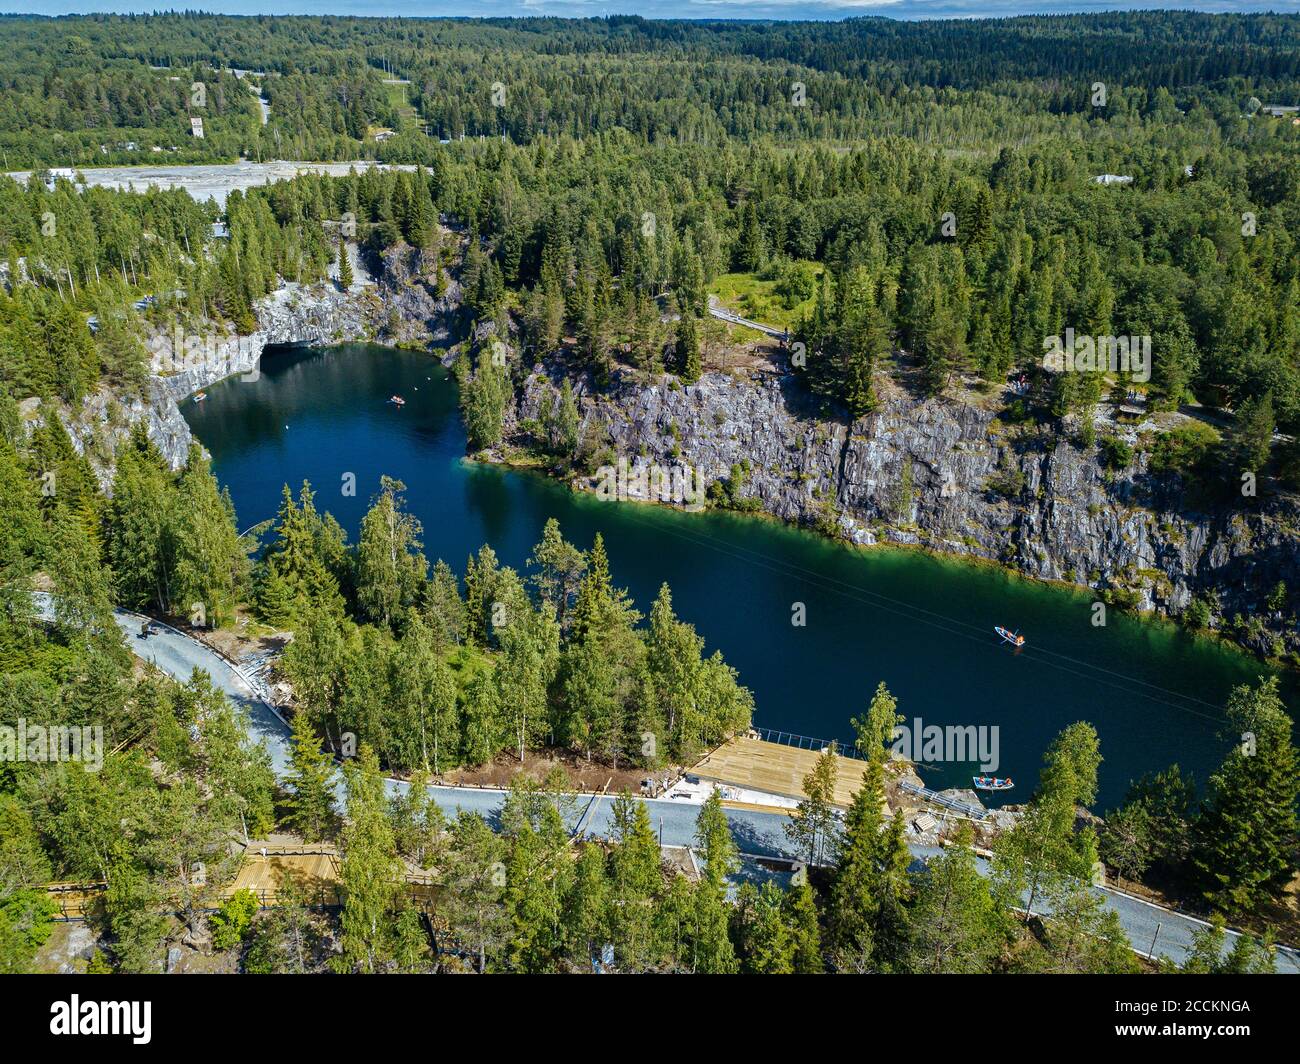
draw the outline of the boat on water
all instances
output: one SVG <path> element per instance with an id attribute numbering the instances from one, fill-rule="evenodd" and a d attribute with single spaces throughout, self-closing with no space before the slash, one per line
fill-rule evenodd
<path id="1" fill-rule="evenodd" d="M 1013 789 L 1014 783 L 1010 777 L 1004 778 L 977 776 L 972 778 L 975 790 L 994 791 L 1001 791 Z"/>
<path id="2" fill-rule="evenodd" d="M 207 397 L 206 392 L 200 391 L 193 396 L 193 402 L 197 403 L 204 401 Z"/>
<path id="3" fill-rule="evenodd" d="M 393 404 L 398 406 L 405 405 L 406 400 L 400 396 L 396 395 L 392 395 L 388 401 Z"/>
<path id="4" fill-rule="evenodd" d="M 994 631 L 1005 641 L 1016 647 L 1022 647 L 1025 643 L 1025 638 L 1017 632 L 1012 632 L 1000 626 L 994 626 Z"/>

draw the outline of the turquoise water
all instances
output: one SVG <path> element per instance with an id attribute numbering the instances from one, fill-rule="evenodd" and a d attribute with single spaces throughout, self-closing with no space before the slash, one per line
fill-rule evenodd
<path id="1" fill-rule="evenodd" d="M 616 579 L 646 612 L 662 581 L 671 584 L 677 612 L 734 666 L 755 695 L 757 724 L 820 738 L 852 739 L 849 719 L 863 711 L 878 682 L 886 681 L 910 722 L 998 728 L 998 772 L 1022 783 L 1009 797 L 1023 801 L 1036 778 L 1042 751 L 1056 733 L 1076 719 L 1093 722 L 1102 738 L 1101 808 L 1118 803 L 1131 777 L 1177 762 L 1204 781 L 1228 745 L 1218 735 L 1222 704 L 1233 685 L 1254 680 L 1266 667 L 1216 642 L 1110 611 L 1106 627 L 1092 626 L 1091 596 L 1038 585 L 990 567 L 939 559 L 914 551 L 852 549 L 765 519 L 720 513 L 692 514 L 577 495 L 542 475 L 468 463 L 453 381 L 431 356 L 365 345 L 322 350 L 268 352 L 258 382 L 231 379 L 209 389 L 206 402 L 182 406 L 194 432 L 212 453 L 217 476 L 231 490 L 242 529 L 276 514 L 282 485 L 311 480 L 320 508 L 330 510 L 353 536 L 383 473 L 405 481 L 409 506 L 422 522 L 425 553 L 463 571 L 465 558 L 487 541 L 505 563 L 521 568 L 548 517 L 557 517 L 567 538 L 585 549 L 597 530 L 604 534 Z M 969 785 L 972 763 L 937 763 L 923 773 L 933 786 Z M 1021 629 L 1028 643 L 1019 653 L 998 642 L 993 624 Z M 1299 705 L 1294 676 L 1286 677 L 1288 705 Z M 806 626 L 791 625 L 795 602 L 804 604 Z M 356 496 L 341 494 L 348 473 L 356 476 Z M 396 392 L 408 400 L 400 409 L 386 401 Z"/>

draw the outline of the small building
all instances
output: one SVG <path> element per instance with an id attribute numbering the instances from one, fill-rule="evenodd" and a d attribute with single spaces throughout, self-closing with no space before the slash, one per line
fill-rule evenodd
<path id="1" fill-rule="evenodd" d="M 382 142 L 391 139 L 397 135 L 394 130 L 386 128 L 379 128 L 374 131 L 373 137 L 376 142 Z"/>
<path id="2" fill-rule="evenodd" d="M 1300 113 L 1300 106 L 1270 105 L 1266 105 L 1261 109 L 1263 113 L 1271 117 L 1283 117 Z"/>
<path id="3" fill-rule="evenodd" d="M 1134 179 L 1131 175 L 1102 174 L 1092 178 L 1093 182 L 1103 186 L 1118 185 L 1127 185 L 1132 183 Z"/>

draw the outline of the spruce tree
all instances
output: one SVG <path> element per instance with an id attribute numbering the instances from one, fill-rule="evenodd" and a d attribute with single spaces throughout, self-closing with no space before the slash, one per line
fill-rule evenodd
<path id="1" fill-rule="evenodd" d="M 721 889 L 728 878 L 738 867 L 738 850 L 723 808 L 719 790 L 714 788 L 702 806 L 696 822 L 695 843 L 705 862 L 704 876 Z"/>
<path id="2" fill-rule="evenodd" d="M 1195 826 L 1193 865 L 1202 884 L 1203 895 L 1215 908 L 1230 913 L 1253 912 L 1295 873 L 1296 804 L 1300 796 L 1300 766 L 1292 736 L 1292 724 L 1278 694 L 1278 678 L 1268 677 L 1256 687 L 1240 686 L 1234 690 L 1227 706 L 1227 717 L 1240 738 L 1211 779 L 1203 810 Z"/>
<path id="3" fill-rule="evenodd" d="M 362 743 L 356 758 L 345 766 L 347 788 L 345 825 L 341 837 L 340 877 L 343 906 L 340 922 L 342 953 L 335 961 L 339 971 L 378 972 L 392 956 L 392 917 L 404 889 L 401 864 L 387 810 L 383 781 L 377 757 L 368 743 Z"/>
<path id="4" fill-rule="evenodd" d="M 329 836 L 334 822 L 334 766 L 328 753 L 324 751 L 307 712 L 301 711 L 294 715 L 292 722 L 292 746 L 286 783 L 291 793 L 287 803 L 290 811 L 286 822 L 308 842 L 319 841 Z"/>
<path id="5" fill-rule="evenodd" d="M 338 277 L 338 282 L 340 289 L 346 292 L 351 288 L 354 280 L 351 262 L 346 243 L 340 238 L 338 245 L 337 257 Z"/>
<path id="6" fill-rule="evenodd" d="M 803 779 L 803 798 L 784 827 L 785 834 L 806 862 L 813 865 L 821 864 L 834 853 L 838 841 L 833 805 L 838 759 L 832 743 L 819 757 L 813 768 Z"/>
<path id="7" fill-rule="evenodd" d="M 831 893 L 829 922 L 834 950 L 845 957 L 846 964 L 857 970 L 864 970 L 873 948 L 873 930 L 878 901 L 880 836 L 883 824 L 883 769 L 880 761 L 873 759 L 868 763 L 861 787 L 855 794 L 846 816 L 839 863 Z"/>
<path id="8" fill-rule="evenodd" d="M 793 951 L 792 966 L 795 974 L 820 974 L 826 969 L 822 953 L 822 942 L 815 894 L 805 874 L 785 895 L 785 908 L 786 918 L 791 928 Z"/>
<path id="9" fill-rule="evenodd" d="M 677 325 L 674 349 L 674 369 L 685 384 L 695 384 L 701 376 L 702 368 L 697 322 L 694 312 L 689 308 L 684 308 L 681 312 Z"/>

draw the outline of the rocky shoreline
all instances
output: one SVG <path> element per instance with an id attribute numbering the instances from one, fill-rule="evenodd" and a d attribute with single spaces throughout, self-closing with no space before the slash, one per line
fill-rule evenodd
<path id="1" fill-rule="evenodd" d="M 460 305 L 460 285 L 443 270 L 439 294 L 430 283 L 431 268 L 413 248 L 390 248 L 370 270 L 358 262 L 355 283 L 345 292 L 330 282 L 309 286 L 286 283 L 254 306 L 258 329 L 244 337 L 211 325 L 198 351 L 170 361 L 162 357 L 163 372 L 150 375 L 143 394 L 123 397 L 102 389 L 74 409 L 61 404 L 57 412 L 78 451 L 88 456 L 103 487 L 110 492 L 116 450 L 136 422 L 143 422 L 150 438 L 174 470 L 183 467 L 193 437 L 178 405 L 190 395 L 231 376 L 256 374 L 265 347 L 280 345 L 313 346 L 370 341 L 399 345 L 430 346 L 451 339 Z M 184 338 L 151 331 L 145 337 L 150 351 L 180 349 Z"/>
<path id="2" fill-rule="evenodd" d="M 688 467 L 710 485 L 724 481 L 737 505 L 862 545 L 893 544 L 998 564 L 1033 578 L 1086 588 L 1114 604 L 1176 617 L 1196 599 L 1210 606 L 1211 623 L 1262 657 L 1300 661 L 1300 633 L 1293 607 L 1300 589 L 1300 501 L 1267 491 L 1246 511 L 1199 512 L 1186 504 L 1186 485 L 1175 475 L 1153 473 L 1141 447 L 1124 471 L 1107 471 L 1097 449 L 1002 424 L 988 402 L 919 398 L 893 387 L 874 413 L 851 424 L 818 416 L 797 380 L 777 368 L 705 373 L 693 386 L 617 368 L 604 389 L 554 358 L 534 368 L 517 388 L 506 416 L 506 444 L 529 446 L 528 429 L 568 376 L 580 409 L 583 437 L 609 460 L 624 459 L 632 479 L 649 467 Z M 371 342 L 426 346 L 449 342 L 459 334 L 461 291 L 453 273 L 442 270 L 435 286 L 432 268 L 411 248 L 395 248 L 364 270 L 353 287 L 284 285 L 255 308 L 259 329 L 249 336 L 224 335 L 181 371 L 150 377 L 144 394 L 126 398 L 100 393 L 59 414 L 79 451 L 88 455 L 104 487 L 111 486 L 115 449 L 140 420 L 173 469 L 183 465 L 192 437 L 178 406 L 186 397 L 225 378 L 256 371 L 264 345 Z M 1280 581 L 1290 590 L 1282 610 L 1265 605 Z M 1138 427 L 1125 432 L 1136 444 Z"/>
<path id="3" fill-rule="evenodd" d="M 608 388 L 596 389 L 585 375 L 574 382 L 585 437 L 609 456 L 624 457 L 631 471 L 684 464 L 702 472 L 707 483 L 730 480 L 733 496 L 741 505 L 863 545 L 896 544 L 997 563 L 1034 578 L 1090 589 L 1110 603 L 1176 617 L 1197 598 L 1211 605 L 1212 623 L 1261 656 L 1284 659 L 1300 652 L 1300 631 L 1291 613 L 1265 606 L 1279 582 L 1300 591 L 1300 504 L 1291 496 L 1265 494 L 1246 512 L 1198 512 L 1185 504 L 1185 486 L 1176 475 L 1156 475 L 1138 448 L 1129 469 L 1110 473 L 1097 449 L 1003 425 L 985 403 L 913 397 L 896 388 L 875 413 L 851 423 L 823 420 L 810 411 L 799 383 L 776 370 L 740 373 L 709 372 L 692 386 L 617 370 Z M 535 368 L 518 390 L 508 423 L 509 442 L 527 445 L 525 428 L 557 394 L 567 369 L 555 361 Z M 1138 427 L 1126 431 L 1136 445 Z"/>

